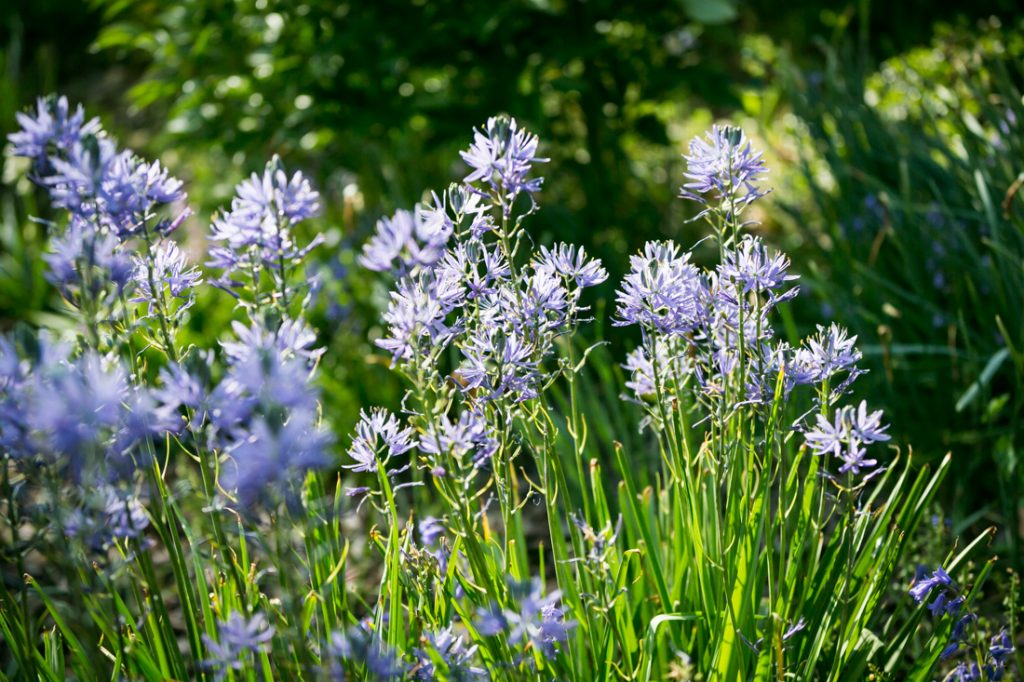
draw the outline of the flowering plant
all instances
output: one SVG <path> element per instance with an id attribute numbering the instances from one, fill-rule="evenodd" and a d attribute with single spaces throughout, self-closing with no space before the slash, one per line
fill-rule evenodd
<path id="1" fill-rule="evenodd" d="M 537 138 L 511 118 L 490 118 L 461 157 L 470 168 L 461 182 L 379 222 L 359 261 L 393 286 L 377 344 L 409 387 L 399 409 L 365 408 L 350 439 L 337 439 L 321 418 L 318 336 L 305 320 L 314 289 L 304 264 L 318 240 L 303 244 L 297 227 L 320 211 L 320 197 L 302 173 L 288 174 L 277 158 L 239 185 L 231 207 L 213 220 L 207 273 L 192 265 L 170 236 L 187 212 L 180 183 L 158 165 L 117 150 L 116 143 L 63 99 L 49 99 L 11 137 L 16 153 L 32 159 L 32 176 L 67 218 L 55 224 L 49 269 L 81 331 L 71 339 L 42 332 L 0 340 L 0 443 L 4 458 L 5 554 L 27 580 L 0 592 L 0 621 L 17 674 L 27 678 L 264 679 L 619 679 L 860 678 L 869 674 L 929 676 L 939 660 L 969 652 L 949 674 L 1001 679 L 1014 648 L 1006 632 L 979 649 L 973 604 L 991 563 L 963 590 L 952 581 L 984 536 L 918 579 L 907 594 L 889 595 L 909 545 L 949 462 L 930 472 L 879 446 L 890 439 L 881 412 L 848 402 L 860 359 L 855 338 L 833 323 L 802 341 L 778 339 L 773 317 L 797 292 L 789 261 L 752 233 L 743 211 L 764 195 L 765 163 L 738 128 L 717 128 L 691 146 L 683 197 L 700 202 L 720 257 L 709 269 L 673 242 L 650 242 L 634 257 L 617 293 L 614 324 L 639 329 L 640 344 L 624 359 L 629 378 L 618 415 L 641 414 L 633 447 L 590 435 L 601 413 L 588 360 L 607 350 L 582 341 L 593 311 L 586 292 L 609 276 L 581 247 L 564 244 L 532 248 L 527 226 L 541 188 Z M 206 280 L 236 303 L 237 317 L 215 349 L 186 346 L 178 341 L 197 287 Z M 919 602 L 938 591 L 928 610 L 953 631 L 921 641 Z"/>

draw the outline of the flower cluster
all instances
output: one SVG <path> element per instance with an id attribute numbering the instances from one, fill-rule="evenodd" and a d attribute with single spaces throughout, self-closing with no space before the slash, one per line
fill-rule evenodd
<path id="1" fill-rule="evenodd" d="M 343 463 L 333 462 L 334 437 L 324 422 L 316 374 L 324 351 L 306 317 L 317 288 L 301 269 L 316 240 L 301 247 L 298 228 L 320 210 L 320 196 L 301 172 L 288 174 L 278 158 L 240 184 L 230 207 L 213 221 L 211 264 L 223 270 L 217 284 L 235 296 L 234 316 L 217 346 L 203 350 L 174 340 L 204 275 L 166 235 L 179 219 L 156 215 L 185 196 L 165 169 L 118 150 L 97 124 L 62 100 L 43 100 L 10 140 L 68 219 L 52 240 L 48 276 L 70 298 L 90 334 L 65 344 L 48 333 L 0 335 L 0 520 L 12 565 L 36 582 L 0 604 L 0 622 L 12 643 L 11 670 L 89 676 L 100 666 L 128 676 L 233 679 L 262 673 L 303 679 L 433 680 L 748 677 L 768 667 L 833 678 L 874 665 L 878 642 L 848 635 L 869 628 L 884 638 L 900 627 L 881 595 L 900 565 L 901 536 L 887 532 L 894 517 L 916 525 L 941 476 L 885 477 L 885 495 L 862 495 L 868 479 L 884 470 L 868 449 L 891 438 L 881 412 L 843 403 L 860 371 L 857 338 L 836 324 L 823 325 L 800 343 L 784 341 L 773 327 L 778 308 L 798 294 L 789 259 L 745 231 L 738 214 L 762 195 L 763 161 L 737 128 L 717 128 L 691 145 L 683 196 L 697 201 L 715 230 L 718 264 L 706 265 L 671 241 L 648 243 L 636 254 L 617 294 L 614 325 L 639 328 L 640 344 L 625 359 L 631 403 L 620 413 L 589 392 L 593 378 L 581 368 L 601 350 L 580 348 L 574 334 L 591 313 L 584 296 L 609 278 L 604 266 L 579 246 L 555 242 L 534 249 L 522 223 L 536 208 L 538 139 L 509 118 L 490 118 L 461 156 L 469 166 L 463 182 L 378 222 L 359 259 L 364 268 L 389 275 L 390 296 L 374 341 L 409 384 L 398 409 L 362 408 Z M 945 658 L 955 680 L 1003 680 L 1015 648 L 1007 631 L 986 641 L 968 593 L 942 568 L 919 571 L 909 591 L 951 637 L 927 642 L 926 664 Z M 642 409 L 649 430 L 617 442 L 620 417 Z M 73 584 L 54 603 L 38 576 L 66 570 Z M 729 638 L 744 642 L 753 654 L 723 647 Z M 83 651 L 79 642 L 105 642 L 103 652 Z M 37 610 L 52 634 L 39 637 Z M 351 535 L 364 522 L 368 538 Z"/>
<path id="2" fill-rule="evenodd" d="M 239 291 L 246 279 L 251 287 L 258 290 L 264 271 L 275 281 L 275 288 L 283 297 L 282 303 L 287 307 L 289 270 L 299 265 L 322 240 L 320 235 L 302 248 L 295 243 L 294 230 L 299 223 L 320 213 L 320 195 L 300 171 L 289 176 L 279 158 L 275 156 L 266 166 L 262 174 L 254 173 L 238 185 L 229 211 L 224 211 L 213 223 L 210 238 L 221 245 L 210 249 L 209 266 L 223 271 L 217 284 L 230 291 Z"/>
<path id="3" fill-rule="evenodd" d="M 187 208 L 161 219 L 162 208 L 183 204 L 186 198 L 181 181 L 171 176 L 159 161 L 147 162 L 127 150 L 120 150 L 95 119 L 86 121 L 80 105 L 72 114 L 66 97 L 39 99 L 35 115 L 18 114 L 21 130 L 9 136 L 15 154 L 33 159 L 33 180 L 48 191 L 52 205 L 67 212 L 68 220 L 62 230 L 55 224 L 51 253 L 44 256 L 48 266 L 47 279 L 59 288 L 70 302 L 89 311 L 91 325 L 95 325 L 99 306 L 111 307 L 130 285 L 137 288 L 133 301 L 148 303 L 151 315 L 171 324 L 163 340 L 167 344 L 177 316 L 191 305 L 192 289 L 201 280 L 173 243 L 162 243 L 168 233 L 174 230 L 191 212 Z M 141 256 L 131 257 L 131 242 L 141 243 Z M 181 300 L 177 311 L 165 297 L 168 286 L 171 297 Z"/>
<path id="4" fill-rule="evenodd" d="M 977 626 L 978 618 L 974 612 L 961 613 L 966 600 L 953 580 L 941 566 L 930 573 L 923 566 L 919 566 L 909 590 L 910 595 L 916 603 L 922 604 L 933 595 L 937 595 L 927 607 L 934 619 L 947 615 L 956 619 L 951 631 L 949 641 L 940 654 L 941 659 L 951 658 L 962 650 L 979 648 L 975 638 L 971 637 L 970 629 Z M 973 682 L 982 680 L 997 681 L 1004 679 L 1007 660 L 1014 650 L 1009 634 L 1004 630 L 990 640 L 988 651 L 982 655 L 972 656 L 970 660 L 960 662 L 945 679 L 954 681 Z M 975 661 L 984 661 L 984 666 L 980 665 Z"/>
<path id="5" fill-rule="evenodd" d="M 231 670 L 240 671 L 249 665 L 246 654 L 257 654 L 263 651 L 274 635 L 275 629 L 268 621 L 264 614 L 258 612 L 249 619 L 239 612 L 233 612 L 228 618 L 218 624 L 218 634 L 216 639 L 208 635 L 203 635 L 203 640 L 210 656 L 204 663 L 205 668 L 214 672 L 216 679 L 225 679 Z"/>
<path id="6" fill-rule="evenodd" d="M 519 194 L 525 192 L 531 197 L 540 190 L 544 178 L 529 178 L 534 163 L 543 163 L 549 160 L 537 157 L 538 141 L 537 136 L 518 126 L 516 120 L 503 117 L 493 117 L 488 119 L 483 129 L 475 132 L 473 143 L 469 149 L 460 153 L 463 159 L 473 170 L 464 177 L 464 182 L 491 196 L 498 197 L 504 217 L 510 216 L 513 203 Z"/>
<path id="7" fill-rule="evenodd" d="M 88 496 L 83 505 L 73 511 L 69 518 L 63 521 L 63 531 L 67 536 L 79 539 L 90 549 L 97 553 L 102 553 L 116 541 L 140 537 L 149 525 L 149 519 L 141 502 L 135 495 L 106 484 L 100 486 L 94 495 Z"/>
<path id="8" fill-rule="evenodd" d="M 107 137 L 96 118 L 86 122 L 80 105 L 72 115 L 67 100 L 63 98 L 39 99 L 35 117 L 19 113 L 20 131 L 9 136 L 16 155 L 31 158 L 35 169 L 34 178 L 49 191 L 53 205 L 94 226 L 117 235 L 122 241 L 145 230 L 159 207 L 181 202 L 185 199 L 181 181 L 174 178 L 156 161 L 147 163 L 127 150 L 119 151 L 114 141 Z M 157 231 L 168 230 L 176 221 L 168 220 L 156 226 Z"/>
<path id="9" fill-rule="evenodd" d="M 348 679 L 345 675 L 344 665 L 364 667 L 370 679 L 385 681 L 401 679 L 408 670 L 398 653 L 391 650 L 364 624 L 353 626 L 342 632 L 336 632 L 331 635 L 327 652 L 332 660 L 332 679 Z"/>
<path id="10" fill-rule="evenodd" d="M 888 439 L 879 412 L 867 413 L 866 406 L 841 408 L 829 419 L 830 409 L 861 372 L 856 366 L 861 356 L 854 344 L 857 340 L 836 324 L 821 328 L 795 348 L 775 338 L 771 315 L 778 306 L 798 295 L 787 256 L 772 252 L 757 235 L 739 235 L 738 210 L 764 195 L 755 182 L 766 171 L 759 152 L 754 151 L 739 129 L 714 127 L 707 141 L 696 139 L 691 145 L 683 196 L 701 203 L 708 212 L 722 210 L 719 240 L 721 260 L 712 271 L 695 266 L 690 255 L 671 242 L 650 242 L 630 260 L 631 268 L 617 293 L 616 326 L 639 325 L 644 343 L 628 356 L 624 366 L 630 373 L 633 398 L 647 408 L 646 424 L 661 424 L 681 393 L 692 391 L 695 398 L 707 406 L 711 415 L 726 414 L 744 406 L 769 406 L 788 399 L 797 386 L 816 386 L 821 411 L 814 429 L 808 429 L 807 442 L 817 454 L 832 453 L 841 460 L 840 473 L 860 473 L 878 463 L 866 457 L 865 445 Z M 732 233 L 726 234 L 722 225 L 732 225 Z"/>
<path id="11" fill-rule="evenodd" d="M 641 253 L 630 257 L 631 269 L 617 293 L 617 325 L 640 325 L 644 330 L 669 335 L 679 335 L 694 331 L 703 321 L 709 294 L 707 278 L 690 261 L 690 253 L 680 253 L 679 247 L 671 242 L 648 242 Z"/>
<path id="12" fill-rule="evenodd" d="M 487 671 L 480 667 L 472 664 L 478 648 L 476 645 L 467 646 L 463 637 L 455 633 L 453 626 L 428 634 L 427 638 L 433 650 L 416 649 L 414 652 L 418 660 L 412 679 L 428 681 L 443 679 L 458 682 L 469 680 L 483 680 L 490 679 Z"/>
<path id="13" fill-rule="evenodd" d="M 523 582 L 511 582 L 509 588 L 515 607 L 501 608 L 495 603 L 489 608 L 478 610 L 476 628 L 482 635 L 491 636 L 505 633 L 509 641 L 516 644 L 530 644 L 551 660 L 557 653 L 557 644 L 567 641 L 569 631 L 575 624 L 566 620 L 564 612 L 559 606 L 560 592 L 543 595 L 539 580 Z"/>
<path id="14" fill-rule="evenodd" d="M 21 360 L 11 339 L 0 337 L 0 447 L 15 460 L 45 462 L 63 471 L 72 481 L 81 481 L 85 475 L 94 482 L 127 477 L 150 457 L 153 438 L 181 427 L 173 406 L 159 400 L 157 392 L 131 383 L 124 367 L 116 358 L 102 356 L 91 350 L 74 356 L 72 346 L 41 335 L 27 360 Z"/>
<path id="15" fill-rule="evenodd" d="M 758 187 L 757 182 L 767 171 L 760 151 L 755 151 L 742 130 L 731 126 L 715 126 L 706 135 L 706 139 L 696 138 L 690 143 L 685 176 L 689 181 L 681 189 L 680 196 L 700 203 L 706 206 L 700 217 L 710 213 L 717 205 L 723 211 L 736 216 L 748 205 L 766 193 Z"/>
<path id="16" fill-rule="evenodd" d="M 878 442 L 888 441 L 890 437 L 884 432 L 889 426 L 881 424 L 882 411 L 868 412 L 866 402 L 862 401 L 857 407 L 845 406 L 836 411 L 834 417 L 831 421 L 824 415 L 818 414 L 816 427 L 806 433 L 806 443 L 817 455 L 831 455 L 843 462 L 838 472 L 859 474 L 863 468 L 869 470 L 877 464 L 876 460 L 867 458 L 865 446 Z"/>
<path id="17" fill-rule="evenodd" d="M 816 334 L 805 339 L 802 346 L 794 351 L 787 367 L 789 376 L 794 384 L 824 384 L 840 373 L 846 373 L 848 380 L 854 379 L 861 371 L 856 367 L 862 356 L 855 344 L 858 337 L 849 335 L 844 328 L 832 323 L 826 328 L 820 325 Z"/>
<path id="18" fill-rule="evenodd" d="M 521 216 L 510 225 L 508 213 L 518 194 L 538 191 L 541 179 L 527 177 L 536 159 L 537 138 L 510 120 L 492 118 L 463 157 L 472 169 L 462 185 L 452 185 L 440 196 L 432 193 L 430 202 L 380 221 L 359 261 L 368 269 L 391 273 L 397 278 L 383 319 L 387 331 L 375 343 L 392 355 L 392 362 L 419 383 L 420 393 L 436 391 L 452 380 L 461 395 L 462 410 L 446 402 L 416 429 L 422 434 L 416 444 L 434 476 L 454 475 L 465 486 L 499 448 L 490 426 L 496 414 L 537 397 L 550 374 L 546 364 L 554 354 L 556 338 L 570 333 L 589 310 L 581 301 L 583 290 L 607 280 L 607 271 L 580 248 L 562 243 L 540 249 L 527 263 L 517 263 L 518 243 L 522 237 Z M 382 437 L 379 412 L 362 419 L 351 452 L 354 471 L 375 471 L 376 463 L 388 460 L 379 451 L 365 446 L 370 432 Z M 447 380 L 440 369 L 454 346 L 457 360 Z"/>
<path id="19" fill-rule="evenodd" d="M 782 290 L 795 277 L 788 274 L 788 261 L 783 255 L 771 255 L 758 237 L 745 236 L 734 250 L 726 251 L 724 260 L 714 272 L 703 271 L 691 263 L 691 253 L 682 253 L 673 242 L 649 242 L 641 253 L 631 257 L 631 268 L 617 293 L 617 326 L 639 325 L 644 335 L 644 346 L 629 357 L 626 367 L 633 373 L 633 388 L 638 397 L 655 394 L 654 365 L 659 365 L 660 381 L 673 382 L 683 375 L 695 374 L 707 396 L 721 395 L 727 380 L 743 378 L 745 399 L 756 402 L 770 402 L 779 365 L 789 365 L 790 350 L 783 344 L 771 345 L 773 332 L 768 315 L 778 304 L 796 295 L 797 289 Z M 748 360 L 740 377 L 740 356 Z M 787 381 L 787 389 L 795 382 Z"/>
<path id="20" fill-rule="evenodd" d="M 192 408 L 206 407 L 214 433 L 214 445 L 227 459 L 221 470 L 221 483 L 228 490 L 236 492 L 242 507 L 249 507 L 273 491 L 287 498 L 302 481 L 307 471 L 326 467 L 332 461 L 327 451 L 333 442 L 332 434 L 322 424 L 319 413 L 319 392 L 312 383 L 311 368 L 321 351 L 310 348 L 316 336 L 300 321 L 284 320 L 275 332 L 255 323 L 248 327 L 236 322 L 234 326 L 238 340 L 222 343 L 228 362 L 227 374 L 210 394 L 206 406 L 202 402 L 187 405 Z"/>

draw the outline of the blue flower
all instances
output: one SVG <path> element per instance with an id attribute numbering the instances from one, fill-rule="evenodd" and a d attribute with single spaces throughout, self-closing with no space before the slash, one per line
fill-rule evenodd
<path id="1" fill-rule="evenodd" d="M 430 268 L 442 258 L 452 230 L 451 221 L 438 220 L 436 212 L 427 207 L 417 204 L 413 212 L 401 208 L 391 217 L 382 219 L 377 222 L 374 236 L 365 244 L 358 262 L 368 269 L 381 272 L 391 271 L 398 275 L 410 273 L 419 268 Z"/>
<path id="2" fill-rule="evenodd" d="M 490 248 L 479 242 L 474 241 L 467 243 L 459 243 L 447 252 L 434 271 L 434 278 L 458 283 L 465 288 L 465 298 L 469 300 L 489 300 L 500 291 L 503 283 L 511 277 L 511 270 L 506 259 L 499 249 L 495 247 Z"/>
<path id="3" fill-rule="evenodd" d="M 182 182 L 172 177 L 158 160 L 150 163 L 133 156 L 130 152 L 123 152 L 112 159 L 95 191 L 98 209 L 102 213 L 104 222 L 123 240 L 140 232 L 157 206 L 170 204 L 184 200 L 186 196 L 182 189 Z M 93 190 L 82 188 L 81 195 L 88 196 Z"/>
<path id="4" fill-rule="evenodd" d="M 913 583 L 909 591 L 915 602 L 922 603 L 932 590 L 938 587 L 951 587 L 955 584 L 945 570 L 941 566 L 929 575 L 923 567 L 919 567 Z"/>
<path id="5" fill-rule="evenodd" d="M 499 329 L 491 328 L 481 328 L 470 338 L 462 349 L 464 360 L 458 371 L 463 392 L 479 389 L 483 391 L 482 398 L 489 401 L 508 396 L 516 403 L 536 397 L 536 386 L 540 378 L 532 346 L 522 337 L 515 333 L 507 334 Z"/>
<path id="6" fill-rule="evenodd" d="M 333 440 L 331 434 L 320 426 L 317 413 L 308 408 L 291 410 L 284 424 L 274 425 L 262 416 L 256 416 L 237 439 L 226 446 L 229 461 L 222 466 L 220 481 L 224 488 L 236 491 L 241 505 L 248 508 L 262 498 L 270 486 L 275 485 L 282 490 L 293 484 L 301 485 L 307 471 L 324 468 L 332 462 L 326 451 Z"/>
<path id="7" fill-rule="evenodd" d="M 706 135 L 706 139 L 696 138 L 689 144 L 689 154 L 684 156 L 688 167 L 684 175 L 689 181 L 682 186 L 680 196 L 708 206 L 708 197 L 720 203 L 723 210 L 738 213 L 746 206 L 765 194 L 757 185 L 759 178 L 767 172 L 761 152 L 753 150 L 742 129 L 729 126 L 723 127 L 715 125 Z M 707 208 L 699 215 L 703 215 L 712 209 Z"/>
<path id="8" fill-rule="evenodd" d="M 845 406 L 836 411 L 833 421 L 829 421 L 824 415 L 817 415 L 817 426 L 805 434 L 805 439 L 809 447 L 818 455 L 831 454 L 844 462 L 838 471 L 842 473 L 850 472 L 857 474 L 863 468 L 873 467 L 878 462 L 866 458 L 865 446 L 878 442 L 888 441 L 890 437 L 884 431 L 889 427 L 881 425 L 882 411 L 868 412 L 866 402 L 862 401 L 857 407 Z"/>
<path id="9" fill-rule="evenodd" d="M 480 411 L 467 410 L 460 415 L 458 421 L 453 424 L 447 414 L 441 417 L 436 429 L 430 428 L 420 437 L 419 448 L 423 453 L 435 455 L 451 455 L 459 460 L 472 452 L 473 466 L 481 466 L 491 458 L 498 448 L 498 442 L 484 416 Z"/>
<path id="10" fill-rule="evenodd" d="M 488 607 L 478 609 L 476 615 L 476 620 L 474 626 L 479 633 L 485 636 L 492 636 L 504 631 L 509 627 L 508 619 L 506 618 L 505 613 L 495 602 Z"/>
<path id="11" fill-rule="evenodd" d="M 275 334 L 259 325 L 248 327 L 237 322 L 233 325 L 240 340 L 223 343 L 229 362 L 228 373 L 203 402 L 214 430 L 215 443 L 228 458 L 222 469 L 222 484 L 226 489 L 236 491 L 242 507 L 250 507 L 274 492 L 288 500 L 292 499 L 308 471 L 325 467 L 331 462 L 328 452 L 334 438 L 319 419 L 319 393 L 311 382 L 311 366 L 320 351 L 308 350 L 315 337 L 303 323 L 284 319 Z"/>
<path id="12" fill-rule="evenodd" d="M 861 353 L 855 346 L 858 337 L 849 335 L 846 329 L 834 323 L 826 328 L 818 324 L 817 333 L 804 341 L 804 345 L 794 352 L 792 360 L 787 366 L 787 373 L 796 384 L 810 384 L 824 382 L 842 371 L 855 375 L 860 372 L 855 365 L 862 357 Z"/>
<path id="13" fill-rule="evenodd" d="M 1012 641 L 1006 630 L 1002 630 L 999 634 L 991 639 L 985 667 L 985 672 L 989 680 L 993 682 L 998 682 L 1004 678 L 1005 674 L 1005 668 L 1010 656 L 1015 650 L 1012 644 Z"/>
<path id="14" fill-rule="evenodd" d="M 142 537 L 145 530 L 149 525 L 149 517 L 137 496 L 108 484 L 102 483 L 95 490 L 86 494 L 84 503 L 70 514 L 64 522 L 63 532 L 70 538 L 76 538 L 92 551 L 98 554 L 104 553 L 118 540 L 126 540 Z"/>
<path id="15" fill-rule="evenodd" d="M 690 264 L 690 253 L 680 254 L 679 247 L 672 242 L 647 242 L 642 253 L 630 257 L 631 270 L 617 293 L 617 326 L 637 324 L 646 329 L 666 334 L 679 334 L 695 330 L 706 318 L 707 283 L 696 267 Z"/>
<path id="16" fill-rule="evenodd" d="M 684 342 L 679 342 L 680 337 L 666 337 L 651 345 L 655 347 L 654 353 L 645 345 L 639 346 L 628 354 L 623 368 L 630 372 L 630 378 L 625 382 L 625 386 L 632 391 L 636 400 L 641 401 L 645 398 L 655 396 L 657 392 L 656 380 L 661 380 L 663 388 L 693 373 L 692 362 Z M 655 370 L 655 364 L 652 358 L 656 354 L 658 375 Z"/>
<path id="17" fill-rule="evenodd" d="M 207 391 L 203 383 L 194 375 L 178 363 L 172 363 L 160 370 L 159 377 L 160 385 L 154 392 L 156 398 L 171 411 L 177 411 L 180 407 L 184 406 L 194 410 L 205 410 L 207 402 Z M 201 422 L 204 416 L 199 415 L 196 421 Z"/>
<path id="18" fill-rule="evenodd" d="M 948 682 L 974 682 L 982 680 L 982 673 L 977 663 L 971 662 L 961 662 L 949 673 L 945 679 Z"/>
<path id="19" fill-rule="evenodd" d="M 472 170 L 464 177 L 464 182 L 470 185 L 483 181 L 498 197 L 505 215 L 509 215 L 516 197 L 523 192 L 531 196 L 539 190 L 544 178 L 527 178 L 534 163 L 544 163 L 549 159 L 537 157 L 538 137 L 519 127 L 516 120 L 502 116 L 489 118 L 483 130 L 474 131 L 474 140 L 468 150 L 459 153 Z"/>
<path id="20" fill-rule="evenodd" d="M 556 644 L 567 641 L 569 631 L 575 624 L 565 619 L 564 611 L 558 606 L 560 595 L 558 591 L 542 596 L 540 580 L 510 583 L 510 595 L 518 606 L 501 610 L 495 605 L 477 612 L 476 628 L 483 635 L 493 635 L 507 630 L 510 643 L 525 645 L 529 643 L 541 651 L 546 658 L 554 659 L 558 652 Z"/>
<path id="21" fill-rule="evenodd" d="M 398 680 L 407 672 L 397 652 L 392 651 L 377 637 L 362 626 L 352 626 L 345 631 L 332 633 L 330 637 L 327 649 L 328 654 L 334 658 L 332 669 L 332 679 L 346 679 L 342 663 L 346 663 L 358 667 L 364 667 L 368 675 L 366 679 L 375 680 Z"/>
<path id="22" fill-rule="evenodd" d="M 550 249 L 540 246 L 540 262 L 556 274 L 568 279 L 575 281 L 577 287 L 583 288 L 592 287 L 605 281 L 608 276 L 599 259 L 588 259 L 585 250 L 581 247 L 560 243 Z"/>
<path id="23" fill-rule="evenodd" d="M 81 217 L 116 235 L 123 241 L 149 228 L 159 231 L 176 222 L 148 225 L 160 206 L 182 201 L 186 198 L 180 181 L 174 178 L 156 161 L 150 163 L 136 157 L 129 150 L 119 151 L 111 139 L 89 136 L 74 144 L 61 156 L 51 157 L 53 172 L 40 180 L 48 188 L 54 207 L 67 209 L 72 215 Z"/>
<path id="24" fill-rule="evenodd" d="M 222 679 L 227 676 L 229 670 L 241 671 L 248 665 L 242 656 L 247 653 L 259 653 L 272 640 L 275 630 L 268 622 L 264 614 L 256 612 L 250 620 L 237 612 L 233 612 L 228 618 L 218 624 L 218 634 L 216 639 L 204 633 L 203 640 L 211 657 L 203 662 L 203 667 L 213 671 L 217 679 Z"/>
<path id="25" fill-rule="evenodd" d="M 116 292 L 122 291 L 131 280 L 135 268 L 129 256 L 124 253 L 116 237 L 110 234 L 99 232 L 82 217 L 73 216 L 64 232 L 51 240 L 50 253 L 44 254 L 43 259 L 49 267 L 45 278 L 57 287 L 70 299 L 74 299 L 74 294 L 81 291 L 86 281 L 91 284 L 90 296 L 97 296 L 111 284 Z"/>
<path id="26" fill-rule="evenodd" d="M 132 277 L 137 287 L 132 302 L 149 303 L 149 314 L 153 316 L 158 307 L 158 300 L 162 304 L 165 292 L 172 297 L 185 299 L 180 309 L 189 308 L 194 300 L 192 289 L 203 281 L 201 274 L 195 267 L 190 267 L 185 255 L 174 242 L 167 241 L 155 246 L 151 261 L 137 257 Z M 159 288 L 154 294 L 150 285 L 150 267 L 154 284 Z"/>
<path id="27" fill-rule="evenodd" d="M 428 516 L 421 520 L 418 526 L 421 542 L 425 546 L 429 547 L 434 545 L 446 530 L 441 520 L 432 516 Z"/>
<path id="28" fill-rule="evenodd" d="M 67 97 L 51 97 L 37 99 L 36 116 L 17 111 L 16 117 L 21 129 L 17 132 L 10 134 L 8 138 L 14 148 L 13 155 L 27 157 L 33 160 L 38 174 L 43 175 L 53 170 L 48 161 L 51 155 L 59 155 L 65 153 L 85 135 L 98 135 L 101 130 L 98 119 L 94 118 L 86 122 L 83 108 L 80 104 L 72 113 Z"/>
<path id="29" fill-rule="evenodd" d="M 787 282 L 798 278 L 797 276 L 788 274 L 789 260 L 784 254 L 771 255 L 760 238 L 748 235 L 743 237 L 736 247 L 725 252 L 725 259 L 718 269 L 720 279 L 731 283 L 743 293 L 773 293 Z"/>
<path id="30" fill-rule="evenodd" d="M 308 366 L 312 366 L 323 353 L 323 349 L 312 347 L 316 340 L 316 333 L 303 320 L 284 318 L 273 331 L 258 323 L 253 323 L 248 326 L 238 321 L 234 321 L 230 324 L 237 340 L 224 339 L 220 343 L 231 365 L 239 365 L 254 357 L 270 356 L 280 363 L 297 356 Z"/>
<path id="31" fill-rule="evenodd" d="M 40 179 L 41 184 L 48 189 L 52 203 L 57 208 L 63 208 L 76 215 L 94 220 L 98 217 L 102 220 L 104 212 L 97 202 L 101 186 L 120 154 L 130 158 L 130 152 L 118 152 L 116 144 L 108 138 L 90 136 L 72 145 L 64 155 L 51 157 L 52 173 Z"/>
<path id="32" fill-rule="evenodd" d="M 301 262 L 322 239 L 322 234 L 300 249 L 293 241 L 292 228 L 301 221 L 318 215 L 320 210 L 319 195 L 301 172 L 296 172 L 289 178 L 279 158 L 275 156 L 267 165 L 262 175 L 254 173 L 236 186 L 236 194 L 232 201 L 230 210 L 221 214 L 214 222 L 211 231 L 211 239 L 224 245 L 210 249 L 210 266 L 224 270 L 221 285 L 229 288 L 235 284 L 230 278 L 234 272 L 240 270 L 249 275 L 252 269 L 268 268 L 282 278 L 285 274 L 278 272 L 283 262 L 286 267 Z"/>
<path id="33" fill-rule="evenodd" d="M 393 362 L 410 359 L 416 354 L 428 355 L 433 349 L 445 346 L 459 329 L 459 323 L 446 324 L 446 317 L 460 305 L 465 293 L 460 281 L 449 271 L 439 271 L 436 276 L 426 273 L 413 277 L 408 277 L 399 282 L 397 290 L 392 292 L 389 306 L 382 319 L 388 324 L 388 336 L 376 341 L 376 345 L 392 353 Z"/>
<path id="34" fill-rule="evenodd" d="M 414 431 L 408 427 L 402 428 L 397 418 L 385 408 L 371 408 L 369 413 L 361 410 L 360 417 L 349 453 L 355 463 L 344 467 L 356 472 L 376 472 L 379 466 L 386 466 L 391 459 L 401 455 L 415 447 Z"/>
<path id="35" fill-rule="evenodd" d="M 122 494 L 112 487 L 108 486 L 105 489 L 105 503 L 104 507 L 105 519 L 105 527 L 113 537 L 121 539 L 138 537 L 149 525 L 149 517 L 136 496 Z"/>
<path id="36" fill-rule="evenodd" d="M 454 633 L 452 625 L 444 629 L 427 635 L 427 638 L 433 649 L 444 664 L 444 669 L 439 671 L 428 651 L 421 649 L 414 650 L 418 661 L 413 673 L 413 679 L 426 681 L 439 680 L 449 680 L 453 682 L 484 679 L 489 677 L 487 671 L 471 664 L 477 650 L 477 646 L 466 647 L 464 638 Z"/>

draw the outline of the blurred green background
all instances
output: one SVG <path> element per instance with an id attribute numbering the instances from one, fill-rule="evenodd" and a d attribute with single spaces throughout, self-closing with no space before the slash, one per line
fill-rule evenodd
<path id="1" fill-rule="evenodd" d="M 353 257 L 377 219 L 462 176 L 458 153 L 489 114 L 510 113 L 539 135 L 550 165 L 531 233 L 538 242 L 571 241 L 602 257 L 612 276 L 601 294 L 610 298 L 632 252 L 648 239 L 671 237 L 688 246 L 703 236 L 688 207 L 676 198 L 686 143 L 715 121 L 740 123 L 767 153 L 775 192 L 758 209 L 759 231 L 791 255 L 805 290 L 785 328 L 794 338 L 834 319 L 859 334 L 870 371 L 858 391 L 888 413 L 896 439 L 926 461 L 952 450 L 956 469 L 943 499 L 957 529 L 998 522 L 1000 548 L 1020 567 L 1021 418 L 1024 414 L 1024 74 L 1024 35 L 1012 0 L 941 4 L 916 0 L 898 3 L 737 2 L 733 0 L 464 2 L 441 0 L 363 2 L 248 0 L 89 0 L 44 0 L 0 8 L 0 132 L 12 132 L 16 113 L 47 92 L 63 92 L 103 120 L 125 145 L 161 160 L 186 182 L 196 215 L 183 229 L 190 252 L 201 262 L 209 216 L 229 200 L 235 183 L 274 154 L 314 176 L 325 198 L 325 215 L 312 226 L 328 237 L 319 255 L 324 285 L 314 318 L 330 351 L 325 357 L 326 414 L 343 434 L 366 403 L 397 403 L 400 387 L 371 349 L 385 292 L 379 280 L 358 268 Z M 61 301 L 43 278 L 44 230 L 28 218 L 47 214 L 9 154 L 5 154 L 0 197 L 0 330 L 17 324 L 60 325 Z M 212 345 L 232 311 L 228 297 L 210 290 L 195 307 L 189 332 L 198 345 Z M 605 328 L 612 347 L 599 358 L 622 358 L 634 340 Z"/>

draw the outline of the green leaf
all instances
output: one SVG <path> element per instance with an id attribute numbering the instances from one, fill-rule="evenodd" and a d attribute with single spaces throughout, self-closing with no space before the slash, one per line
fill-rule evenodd
<path id="1" fill-rule="evenodd" d="M 957 402 L 955 408 L 957 412 L 963 411 L 966 407 L 974 402 L 977 398 L 981 389 L 988 385 L 995 374 L 1010 355 L 1009 349 L 1004 347 L 995 353 L 989 360 L 978 378 L 974 381 Z"/>
<path id="2" fill-rule="evenodd" d="M 681 4 L 692 19 L 701 23 L 710 25 L 730 22 L 736 18 L 737 11 L 734 3 L 729 0 L 681 0 Z"/>

